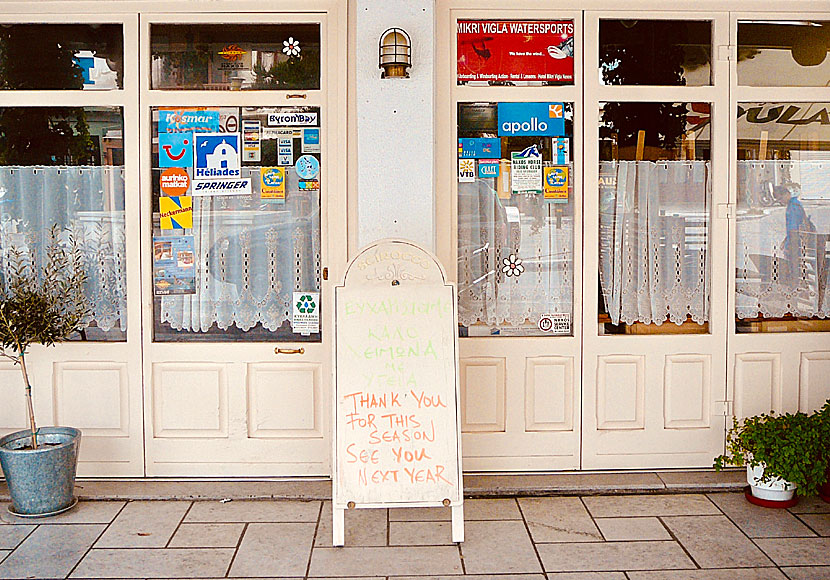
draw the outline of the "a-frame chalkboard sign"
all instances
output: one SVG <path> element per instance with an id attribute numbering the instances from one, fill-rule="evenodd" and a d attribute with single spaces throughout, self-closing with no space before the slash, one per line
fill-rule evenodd
<path id="1" fill-rule="evenodd" d="M 426 507 L 445 506 L 452 507 L 452 541 L 463 542 L 463 489 L 461 468 L 457 320 L 455 286 L 447 281 L 442 266 L 432 254 L 407 240 L 382 240 L 363 249 L 348 265 L 343 284 L 335 288 L 335 368 L 333 500 L 333 546 L 344 545 L 346 508 Z"/>

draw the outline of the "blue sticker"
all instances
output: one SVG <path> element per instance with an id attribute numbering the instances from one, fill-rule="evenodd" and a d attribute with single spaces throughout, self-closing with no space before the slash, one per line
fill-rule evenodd
<path id="1" fill-rule="evenodd" d="M 483 160 L 478 162 L 478 178 L 497 178 L 500 174 L 500 162 L 497 160 Z"/>
<path id="2" fill-rule="evenodd" d="M 312 129 L 303 129 L 303 141 L 304 145 L 320 145 L 320 132 L 319 128 L 314 128 Z"/>
<path id="3" fill-rule="evenodd" d="M 158 133 L 206 132 L 216 132 L 220 131 L 220 115 L 218 111 L 206 110 L 182 109 L 175 110 L 159 110 Z"/>
<path id="4" fill-rule="evenodd" d="M 498 103 L 498 136 L 561 136 L 565 135 L 564 112 L 564 103 L 505 103 Z"/>
<path id="5" fill-rule="evenodd" d="M 159 168 L 165 168 L 173 167 L 188 168 L 193 165 L 193 133 L 160 133 L 158 137 L 159 151 Z"/>
<path id="6" fill-rule="evenodd" d="M 476 158 L 483 158 L 492 159 L 501 157 L 501 140 L 497 138 L 459 138 L 459 147 L 458 156 L 463 159 Z"/>
<path id="7" fill-rule="evenodd" d="M 310 155 L 302 155 L 296 162 L 295 167 L 298 177 L 306 180 L 315 178 L 319 175 L 320 166 L 319 161 L 314 157 Z"/>
<path id="8" fill-rule="evenodd" d="M 240 135 L 236 133 L 195 133 L 194 137 L 195 145 L 195 174 L 194 179 L 201 180 L 239 178 L 241 174 L 240 163 Z"/>

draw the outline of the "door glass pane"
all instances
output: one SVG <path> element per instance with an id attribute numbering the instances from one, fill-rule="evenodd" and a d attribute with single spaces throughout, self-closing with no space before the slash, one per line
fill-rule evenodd
<path id="1" fill-rule="evenodd" d="M 737 136 L 738 140 L 737 193 L 736 319 L 738 332 L 830 331 L 830 292 L 828 288 L 828 240 L 830 233 L 830 103 L 765 102 L 761 103 L 741 103 L 738 107 Z"/>
<path id="2" fill-rule="evenodd" d="M 572 148 L 574 107 L 572 103 L 546 103 L 462 103 L 458 105 L 458 265 L 459 319 L 461 336 L 501 335 L 512 336 L 572 334 L 573 297 L 574 179 Z"/>
<path id="3" fill-rule="evenodd" d="M 126 253 L 125 244 L 123 125 L 122 110 L 117 107 L 11 107 L 0 109 L 0 284 L 4 284 L 6 275 L 19 261 L 41 267 L 52 228 L 56 226 L 60 243 L 68 247 L 72 239 L 80 247 L 87 276 L 85 291 L 93 310 L 87 326 L 75 339 L 119 341 L 126 339 L 127 317 Z"/>
<path id="4" fill-rule="evenodd" d="M 574 20 L 459 20 L 457 24 L 457 84 L 476 86 L 545 86 L 574 84 Z"/>
<path id="5" fill-rule="evenodd" d="M 793 20 L 789 21 L 738 21 L 738 56 L 737 68 L 739 84 L 749 86 L 790 86 L 825 87 L 830 84 L 830 21 Z"/>
<path id="6" fill-rule="evenodd" d="M 217 107 L 213 108 L 156 108 L 152 109 L 154 166 L 152 172 L 153 200 L 153 247 L 154 337 L 156 341 L 319 341 L 321 257 L 320 244 L 321 143 L 319 107 Z"/>
<path id="7" fill-rule="evenodd" d="M 606 85 L 637 85 L 698 86 L 711 85 L 711 21 L 651 20 L 622 20 L 602 19 L 600 23 L 600 83 Z"/>
<path id="8" fill-rule="evenodd" d="M 709 309 L 709 226 L 711 198 L 709 103 L 610 103 L 601 103 L 599 184 L 600 208 L 599 259 L 600 311 L 600 332 L 606 334 L 708 333 Z"/>
<path id="9" fill-rule="evenodd" d="M 155 24 L 151 26 L 152 68 L 151 89 L 232 90 L 312 90 L 320 88 L 320 24 L 226 24 Z"/>
<path id="10" fill-rule="evenodd" d="M 118 24 L 1 24 L 0 29 L 0 89 L 32 90 L 37 89 L 67 90 L 74 89 L 85 90 L 122 89 L 123 69 L 123 47 L 122 26 Z"/>

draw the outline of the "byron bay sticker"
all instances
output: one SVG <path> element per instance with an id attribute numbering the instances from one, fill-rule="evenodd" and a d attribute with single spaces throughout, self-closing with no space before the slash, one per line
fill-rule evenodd
<path id="1" fill-rule="evenodd" d="M 307 128 L 302 130 L 302 153 L 321 153 L 320 136 L 320 128 Z"/>
<path id="2" fill-rule="evenodd" d="M 240 195 L 251 195 L 252 191 L 251 178 L 242 178 L 240 179 L 222 179 L 200 180 L 193 180 L 192 196 Z"/>
<path id="3" fill-rule="evenodd" d="M 458 159 L 458 183 L 473 183 L 476 179 L 476 163 L 475 159 Z"/>
<path id="4" fill-rule="evenodd" d="M 511 189 L 513 194 L 535 194 L 543 192 L 542 181 L 542 157 L 536 145 L 533 145 L 520 152 L 511 152 Z"/>
<path id="5" fill-rule="evenodd" d="M 165 168 L 173 167 L 186 168 L 193 167 L 193 133 L 189 132 L 182 133 L 159 133 L 158 137 L 159 151 L 159 168 Z"/>
<path id="6" fill-rule="evenodd" d="M 193 228 L 192 197 L 188 196 L 177 196 L 167 197 L 161 196 L 159 201 L 160 228 L 163 230 L 171 230 L 188 229 Z"/>
<path id="7" fill-rule="evenodd" d="M 269 126 L 318 126 L 318 114 L 315 112 L 287 112 L 285 113 L 269 113 L 267 121 Z"/>
<path id="8" fill-rule="evenodd" d="M 164 170 L 160 176 L 160 188 L 162 195 L 171 196 L 178 196 L 186 194 L 190 186 L 190 178 L 186 170 L 180 167 L 171 167 Z"/>
<path id="9" fill-rule="evenodd" d="M 478 161 L 478 178 L 497 178 L 500 174 L 500 159 L 482 159 Z"/>
<path id="10" fill-rule="evenodd" d="M 298 177 L 305 180 L 316 178 L 319 174 L 320 168 L 320 164 L 316 157 L 309 155 L 303 155 L 296 161 L 295 168 Z"/>
<path id="11" fill-rule="evenodd" d="M 569 166 L 544 167 L 544 199 L 546 202 L 559 203 L 567 203 L 568 199 L 569 177 Z"/>
<path id="12" fill-rule="evenodd" d="M 242 155 L 243 161 L 254 162 L 259 162 L 261 159 L 261 122 L 257 120 L 243 120 L 242 125 L 243 148 Z"/>
<path id="13" fill-rule="evenodd" d="M 240 160 L 240 135 L 236 133 L 195 133 L 194 138 L 195 164 L 194 169 L 194 180 L 227 180 L 241 177 Z"/>
<path id="14" fill-rule="evenodd" d="M 271 200 L 275 202 L 285 202 L 285 168 L 281 167 L 260 167 L 260 191 L 261 199 Z"/>
<path id="15" fill-rule="evenodd" d="M 569 314 L 544 314 L 539 317 L 538 328 L 543 332 L 551 334 L 563 335 L 567 335 L 571 334 L 571 323 Z"/>
<path id="16" fill-rule="evenodd" d="M 292 323 L 292 331 L 296 334 L 300 334 L 306 336 L 319 332 L 319 292 L 293 292 Z"/>

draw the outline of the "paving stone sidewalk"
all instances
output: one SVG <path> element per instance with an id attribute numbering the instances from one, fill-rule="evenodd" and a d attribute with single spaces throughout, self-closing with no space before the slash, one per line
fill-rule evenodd
<path id="1" fill-rule="evenodd" d="M 346 547 L 331 548 L 331 513 L 328 501 L 261 500 L 207 501 L 84 501 L 70 513 L 33 521 L 13 517 L 0 503 L 0 579 L 114 578 L 163 579 L 220 578 L 328 578 L 410 580 L 466 578 L 473 580 L 568 579 L 636 580 L 713 579 L 830 579 L 830 504 L 809 498 L 790 510 L 768 510 L 748 504 L 740 493 L 733 493 L 495 498 L 465 500 L 465 542 L 459 546 L 451 542 L 450 509 L 405 509 L 353 510 L 346 513 Z"/>

